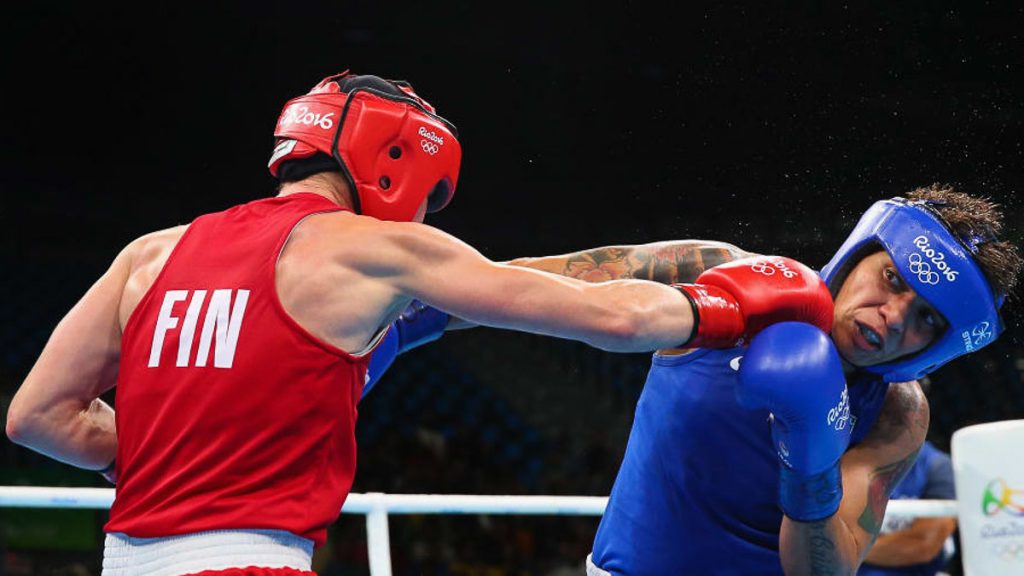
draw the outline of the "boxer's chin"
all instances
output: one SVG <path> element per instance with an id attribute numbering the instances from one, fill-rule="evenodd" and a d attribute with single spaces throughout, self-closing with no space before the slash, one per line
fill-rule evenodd
<path id="1" fill-rule="evenodd" d="M 864 352 L 855 345 L 852 331 L 856 330 L 856 326 L 851 322 L 837 322 L 833 327 L 831 334 L 832 340 L 845 366 L 854 368 L 867 366 L 871 364 L 871 359 L 864 357 Z"/>

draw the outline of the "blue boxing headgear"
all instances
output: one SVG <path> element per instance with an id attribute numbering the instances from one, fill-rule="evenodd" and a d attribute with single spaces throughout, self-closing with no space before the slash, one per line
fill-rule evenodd
<path id="1" fill-rule="evenodd" d="M 947 227 L 926 201 L 908 201 L 901 197 L 877 202 L 863 215 L 858 224 L 831 260 L 821 271 L 822 277 L 835 294 L 854 265 L 873 248 L 883 248 L 889 255 L 905 281 L 947 320 L 948 328 L 922 351 L 881 364 L 863 367 L 866 371 L 880 375 L 888 382 L 908 381 L 921 378 L 961 355 L 975 351 L 992 342 L 1005 329 L 998 312 L 1004 298 L 994 294 L 982 270 L 971 256 L 979 239 L 960 240 Z"/>

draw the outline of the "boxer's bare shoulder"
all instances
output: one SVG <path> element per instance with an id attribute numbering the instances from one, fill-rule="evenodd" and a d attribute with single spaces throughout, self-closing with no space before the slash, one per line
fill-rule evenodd
<path id="1" fill-rule="evenodd" d="M 169 257 L 188 228 L 187 224 L 156 231 L 140 236 L 127 245 L 119 258 L 126 258 L 128 273 L 121 298 L 120 313 L 122 329 L 139 302 L 153 284 Z"/>
<path id="2" fill-rule="evenodd" d="M 181 238 L 188 229 L 189 225 L 181 225 L 152 232 L 139 237 L 131 242 L 126 249 L 132 254 L 132 272 L 141 271 L 148 268 L 156 267 L 158 273 Z"/>
<path id="3" fill-rule="evenodd" d="M 311 215 L 296 226 L 284 247 L 277 263 L 275 281 L 279 298 L 286 311 L 309 331 L 344 350 L 353 352 L 362 350 L 382 328 L 381 319 L 387 324 L 408 305 L 411 297 L 405 296 L 393 280 L 415 266 L 414 260 L 427 260 L 431 251 L 453 239 L 433 228 L 417 223 L 384 221 L 343 211 Z"/>
<path id="4" fill-rule="evenodd" d="M 895 442 L 902 442 L 915 447 L 921 444 L 928 429 L 929 419 L 929 411 L 928 400 L 917 380 L 889 384 L 882 409 L 875 424 L 864 440 L 865 444 L 889 445 Z"/>
<path id="5" fill-rule="evenodd" d="M 412 256 L 419 260 L 428 261 L 435 257 L 444 255 L 448 248 L 471 249 L 460 240 L 436 228 L 417 222 L 401 222 L 381 220 L 344 211 L 312 215 L 297 226 L 293 232 L 286 249 L 298 253 L 307 251 L 321 258 L 326 257 L 346 264 L 368 262 L 379 263 L 384 255 L 387 263 L 397 257 Z"/>

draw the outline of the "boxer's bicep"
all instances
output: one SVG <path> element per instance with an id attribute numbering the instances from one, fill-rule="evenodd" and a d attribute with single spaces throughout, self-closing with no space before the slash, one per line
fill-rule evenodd
<path id="1" fill-rule="evenodd" d="M 555 256 L 521 258 L 510 261 L 511 265 L 527 267 L 591 282 L 598 282 L 617 279 L 643 279 L 667 284 L 693 281 L 704 271 L 720 264 L 751 255 L 730 244 L 720 242 L 696 240 L 678 240 L 635 245 L 606 246 Z"/>
<path id="2" fill-rule="evenodd" d="M 847 526 L 851 528 L 858 543 L 860 559 L 864 558 L 880 531 L 891 492 L 914 464 L 928 429 L 928 403 L 915 382 L 891 384 L 878 419 L 864 441 L 847 452 L 842 461 L 844 497 L 839 512 Z"/>
<path id="3" fill-rule="evenodd" d="M 618 351 L 647 351 L 668 343 L 687 341 L 692 327 L 692 308 L 677 290 L 650 282 L 624 280 L 611 284 L 592 285 L 578 280 L 491 261 L 469 246 L 438 230 L 427 227 L 392 227 L 387 242 L 391 244 L 392 274 L 385 280 L 402 295 L 414 298 L 450 314 L 476 324 L 581 340 L 600 348 Z"/>
<path id="4" fill-rule="evenodd" d="M 22 385 L 14 397 L 8 410 L 7 433 L 12 440 L 62 461 L 83 466 L 98 466 L 108 464 L 114 443 L 113 411 L 98 398 L 116 384 L 120 354 L 121 327 L 119 309 L 124 286 L 127 279 L 131 257 L 127 251 L 119 255 L 110 268 L 86 293 L 57 325 Z"/>
<path id="5" fill-rule="evenodd" d="M 123 290 L 128 277 L 131 255 L 127 250 L 117 257 L 110 267 L 90 288 L 57 325 L 22 386 L 22 392 L 43 402 L 66 398 L 93 399 L 112 388 L 116 380 L 121 338 L 120 307 Z"/>
<path id="6" fill-rule="evenodd" d="M 387 266 L 374 269 L 363 267 L 363 272 L 389 284 L 404 296 L 414 298 L 456 316 L 478 323 L 500 322 L 505 317 L 530 315 L 522 311 L 523 303 L 539 292 L 548 297 L 533 301 L 538 315 L 545 313 L 543 309 L 572 298 L 572 280 L 551 278 L 534 270 L 525 270 L 493 262 L 462 241 L 439 230 L 416 224 L 392 224 L 382 227 L 382 234 L 375 239 L 374 260 L 388 262 Z"/>
<path id="7" fill-rule="evenodd" d="M 455 248 L 450 253 L 423 263 L 416 272 L 405 275 L 400 281 L 399 289 L 404 293 L 455 316 L 478 324 L 519 329 L 546 331 L 547 324 L 573 324 L 565 320 L 551 321 L 574 313 L 581 327 L 587 324 L 580 309 L 580 282 L 565 278 L 557 278 L 533 270 L 521 269 L 492 262 L 476 253 Z"/>

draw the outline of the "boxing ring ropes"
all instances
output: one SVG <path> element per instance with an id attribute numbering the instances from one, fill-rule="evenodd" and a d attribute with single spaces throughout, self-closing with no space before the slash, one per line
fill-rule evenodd
<path id="1" fill-rule="evenodd" d="M 389 514 L 467 514 L 599 516 L 603 514 L 608 497 L 584 496 L 522 496 L 498 495 L 417 494 L 353 493 L 349 496 L 341 512 L 366 515 L 369 565 L 371 576 L 391 576 L 390 544 L 388 522 Z M 39 508 L 109 509 L 114 499 L 114 489 L 102 488 L 83 488 L 0 486 L 0 507 Z M 886 516 L 913 517 L 958 517 L 958 506 L 956 500 L 891 500 L 887 506 Z"/>

